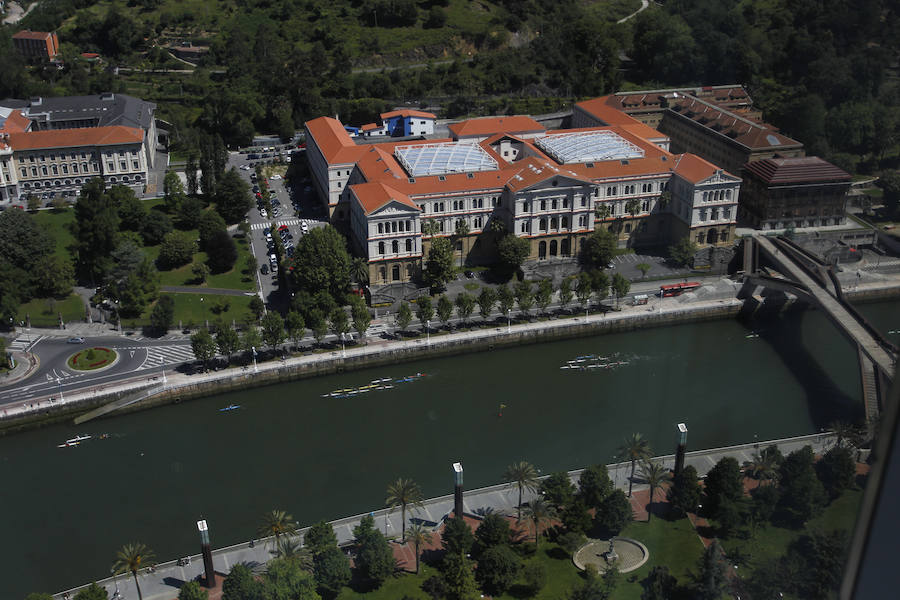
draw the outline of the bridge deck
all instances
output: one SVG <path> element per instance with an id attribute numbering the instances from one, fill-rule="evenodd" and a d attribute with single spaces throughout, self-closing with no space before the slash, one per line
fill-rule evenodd
<path id="1" fill-rule="evenodd" d="M 862 351 L 885 373 L 890 377 L 894 372 L 893 358 L 882 347 L 863 325 L 859 323 L 849 311 L 831 294 L 786 256 L 782 253 L 778 252 L 771 241 L 762 236 L 757 236 L 756 239 L 762 249 L 782 268 L 786 271 L 784 274 L 806 287 L 824 311 L 828 313 L 835 322 L 845 333 L 849 337 L 857 343 Z"/>

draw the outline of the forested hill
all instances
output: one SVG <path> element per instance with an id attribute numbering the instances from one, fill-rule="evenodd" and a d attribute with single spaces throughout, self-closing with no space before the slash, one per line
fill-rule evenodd
<path id="1" fill-rule="evenodd" d="M 368 122 L 385 108 L 400 103 L 439 106 L 444 115 L 551 110 L 583 98 L 618 90 L 675 85 L 745 83 L 769 120 L 807 144 L 811 152 L 835 158 L 845 168 L 871 170 L 884 160 L 895 162 L 900 125 L 897 62 L 900 25 L 897 2 L 887 0 L 673 0 L 652 7 L 620 26 L 615 21 L 639 8 L 639 0 L 592 1 L 578 0 L 137 0 L 124 1 L 45 0 L 18 26 L 39 30 L 59 29 L 64 58 L 88 51 L 99 52 L 108 63 L 139 68 L 185 68 L 160 47 L 185 40 L 211 48 L 192 74 L 126 73 L 117 77 L 69 59 L 61 72 L 52 67 L 28 71 L 10 51 L 7 27 L 0 38 L 0 97 L 125 90 L 160 103 L 160 114 L 176 126 L 176 143 L 190 144 L 195 129 L 220 133 L 228 144 L 245 143 L 255 131 L 288 134 L 312 116 L 339 113 L 346 122 Z M 428 63 L 428 68 L 384 70 L 380 67 Z"/>

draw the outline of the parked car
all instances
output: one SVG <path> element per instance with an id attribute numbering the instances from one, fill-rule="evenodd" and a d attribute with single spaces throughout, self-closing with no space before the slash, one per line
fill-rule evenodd
<path id="1" fill-rule="evenodd" d="M 261 273 L 264 275 L 268 274 L 269 270 L 269 268 L 267 264 L 263 264 L 260 268 Z"/>
<path id="2" fill-rule="evenodd" d="M 86 340 L 82 337 L 72 337 L 67 340 L 67 343 L 74 344 L 83 344 Z"/>

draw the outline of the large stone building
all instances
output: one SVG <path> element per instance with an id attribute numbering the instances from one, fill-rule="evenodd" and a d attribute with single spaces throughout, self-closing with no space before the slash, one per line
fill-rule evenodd
<path id="1" fill-rule="evenodd" d="M 12 35 L 13 44 L 17 51 L 27 58 L 33 60 L 37 59 L 54 60 L 59 52 L 59 43 L 58 38 L 55 32 L 41 32 L 26 30 L 22 30 Z"/>
<path id="2" fill-rule="evenodd" d="M 56 98 L 36 98 L 29 101 L 13 100 L 0 101 L 0 202 L 10 203 L 32 193 L 62 192 L 75 194 L 89 179 L 100 176 L 109 185 L 124 184 L 141 193 L 148 182 L 148 173 L 152 168 L 156 153 L 156 127 L 153 115 L 155 105 L 128 96 L 105 94 L 101 96 Z"/>
<path id="3" fill-rule="evenodd" d="M 803 144 L 782 134 L 772 125 L 762 122 L 760 113 L 752 107 L 752 101 L 741 86 L 717 86 L 711 87 L 623 92 L 578 103 L 574 108 L 572 122 L 575 127 L 594 126 L 611 124 L 617 113 L 624 113 L 659 131 L 671 140 L 671 150 L 676 153 L 688 152 L 699 155 L 733 173 L 739 173 L 744 163 L 768 158 L 804 157 Z"/>
<path id="4" fill-rule="evenodd" d="M 844 224 L 847 193 L 851 184 L 851 176 L 839 168 L 818 157 L 765 159 L 746 164 L 743 169 L 744 183 L 740 200 L 741 220 L 761 229 L 785 229 L 835 225 Z"/>
<path id="5" fill-rule="evenodd" d="M 496 242 L 505 231 L 530 241 L 530 260 L 541 261 L 573 257 L 590 234 L 603 227 L 617 233 L 620 245 L 659 244 L 689 236 L 703 246 L 728 244 L 732 242 L 741 179 L 695 155 L 669 153 L 667 136 L 629 117 L 619 125 L 548 131 L 528 117 L 507 117 L 475 120 L 451 125 L 452 138 L 356 145 L 339 121 L 323 116 L 307 123 L 307 153 L 314 184 L 334 223 L 349 233 L 354 251 L 368 260 L 372 285 L 407 281 L 417 277 L 432 237 L 452 237 L 460 264 L 487 264 L 496 261 Z"/>

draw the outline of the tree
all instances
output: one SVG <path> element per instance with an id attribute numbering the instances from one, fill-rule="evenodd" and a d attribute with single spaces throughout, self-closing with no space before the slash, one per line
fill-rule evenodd
<path id="1" fill-rule="evenodd" d="M 837 498 L 846 489 L 853 487 L 856 475 L 856 463 L 849 448 L 835 446 L 826 452 L 822 458 L 816 464 L 817 475 L 831 498 Z"/>
<path id="2" fill-rule="evenodd" d="M 604 271 L 600 269 L 594 269 L 589 273 L 591 280 L 591 286 L 593 294 L 599 306 L 607 296 L 610 285 L 610 279 Z"/>
<path id="3" fill-rule="evenodd" d="M 469 526 L 461 516 L 454 516 L 453 518 L 446 520 L 441 540 L 442 548 L 446 551 L 448 555 L 460 555 L 464 556 L 470 552 L 473 546 L 475 538 Z"/>
<path id="4" fill-rule="evenodd" d="M 302 316 L 297 312 L 292 310 L 288 312 L 285 318 L 284 324 L 288 337 L 293 341 L 295 345 L 299 343 L 305 332 L 306 325 Z"/>
<path id="5" fill-rule="evenodd" d="M 777 474 L 777 464 L 773 455 L 769 453 L 765 453 L 755 452 L 752 456 L 750 461 L 744 463 L 744 474 L 760 481 L 761 486 L 767 481 L 773 481 Z"/>
<path id="6" fill-rule="evenodd" d="M 566 472 L 561 471 L 553 473 L 541 482 L 539 490 L 542 496 L 547 502 L 558 509 L 571 503 L 574 497 L 575 492 L 575 488 Z"/>
<path id="7" fill-rule="evenodd" d="M 538 289 L 534 296 L 535 303 L 536 303 L 542 314 L 546 314 L 546 311 L 552 300 L 553 289 L 552 280 L 548 279 L 543 279 L 538 284 Z"/>
<path id="8" fill-rule="evenodd" d="M 431 288 L 432 292 L 436 292 L 444 289 L 446 283 L 453 278 L 453 252 L 451 242 L 446 238 L 432 238 L 425 265 L 424 279 L 426 284 Z"/>
<path id="9" fill-rule="evenodd" d="M 431 533 L 419 523 L 415 523 L 410 526 L 409 531 L 408 540 L 413 546 L 416 559 L 416 574 L 420 574 L 420 566 L 421 548 L 426 544 L 431 543 L 432 539 Z"/>
<path id="10" fill-rule="evenodd" d="M 620 299 L 627 294 L 630 289 L 630 283 L 624 276 L 619 273 L 614 273 L 612 279 L 612 288 L 616 301 L 616 306 L 618 309 Z"/>
<path id="11" fill-rule="evenodd" d="M 685 516 L 686 513 L 696 511 L 700 501 L 702 491 L 700 487 L 696 471 L 693 466 L 687 465 L 673 478 L 673 482 L 667 493 L 667 498 L 670 505 L 670 509 L 674 515 L 679 518 Z"/>
<path id="12" fill-rule="evenodd" d="M 227 225 L 221 215 L 215 209 L 211 209 L 204 212 L 200 217 L 197 225 L 200 244 L 200 248 L 206 249 L 208 244 L 215 233 L 221 231 L 227 231 Z M 250 270 L 255 271 L 255 267 Z"/>
<path id="13" fill-rule="evenodd" d="M 586 307 L 587 303 L 588 303 L 593 292 L 591 276 L 587 273 L 582 271 L 579 275 L 576 281 L 575 294 L 581 307 Z"/>
<path id="14" fill-rule="evenodd" d="M 431 297 L 427 296 L 422 296 L 417 301 L 417 316 L 423 328 L 426 328 L 428 323 L 434 315 L 434 310 Z"/>
<path id="15" fill-rule="evenodd" d="M 88 587 L 82 589 L 74 596 L 74 600 L 108 600 L 109 596 L 105 589 L 99 586 L 96 582 L 92 582 Z M 53 600 L 53 596 L 48 596 L 49 600 Z M 30 600 L 31 596 L 30 594 L 26 600 Z M 180 595 L 178 600 L 184 600 Z M 205 600 L 205 597 L 197 599 L 200 600 Z M 187 600 L 191 600 L 189 597 Z M 42 598 L 38 600 L 43 600 Z"/>
<path id="16" fill-rule="evenodd" d="M 532 597 L 537 595 L 540 590 L 546 585 L 548 577 L 546 566 L 542 563 L 538 562 L 530 562 L 523 567 L 522 574 L 522 578 Z"/>
<path id="17" fill-rule="evenodd" d="M 651 509 L 655 496 L 656 490 L 660 488 L 662 484 L 668 481 L 671 476 L 668 470 L 660 463 L 655 463 L 651 461 L 646 461 L 642 467 L 640 474 L 649 487 L 649 498 L 647 507 L 648 517 L 648 523 L 651 519 L 652 512 Z"/>
<path id="18" fill-rule="evenodd" d="M 676 264 L 680 266 L 686 266 L 691 264 L 694 256 L 698 250 L 697 245 L 688 237 L 683 237 L 676 244 L 669 246 L 668 251 L 670 259 Z"/>
<path id="19" fill-rule="evenodd" d="M 253 275 L 258 267 L 258 261 L 254 255 L 250 254 L 251 255 L 247 255 L 245 262 L 245 267 L 248 275 L 247 280 L 252 280 Z"/>
<path id="20" fill-rule="evenodd" d="M 314 569 L 312 555 L 308 549 L 303 548 L 299 536 L 288 534 L 277 538 L 275 544 L 275 548 L 271 552 L 275 557 L 294 562 L 303 569 L 310 572 Z"/>
<path id="21" fill-rule="evenodd" d="M 207 279 L 210 274 L 210 269 L 206 264 L 202 263 L 193 263 L 191 270 L 195 280 L 200 283 L 204 283 Z"/>
<path id="22" fill-rule="evenodd" d="M 187 185 L 187 193 L 192 196 L 196 195 L 198 193 L 197 170 L 198 170 L 195 153 L 191 152 L 188 156 L 185 168 L 185 173 Z"/>
<path id="23" fill-rule="evenodd" d="M 463 264 L 463 248 L 462 239 L 468 236 L 470 232 L 470 228 L 468 224 L 465 220 L 460 219 L 456 221 L 454 232 L 452 236 L 452 244 L 459 247 L 460 255 L 460 268 Z"/>
<path id="24" fill-rule="evenodd" d="M 299 239 L 292 263 L 292 274 L 295 287 L 302 290 L 326 290 L 336 302 L 343 303 L 350 280 L 350 258 L 347 252 L 345 239 L 334 227 L 326 226 L 321 228 L 315 228 Z"/>
<path id="25" fill-rule="evenodd" d="M 259 329 L 254 326 L 250 326 L 245 329 L 241 335 L 241 348 L 247 352 L 251 352 L 255 357 L 256 350 L 262 346 L 262 340 Z"/>
<path id="26" fill-rule="evenodd" d="M 351 280 L 356 282 L 362 286 L 368 285 L 369 279 L 369 267 L 367 261 L 362 257 L 352 257 L 350 265 L 350 274 Z"/>
<path id="27" fill-rule="evenodd" d="M 177 208 L 174 219 L 175 224 L 179 229 L 186 230 L 196 229 L 204 213 L 204 205 L 201 200 L 193 196 L 184 196 Z"/>
<path id="28" fill-rule="evenodd" d="M 597 510 L 595 517 L 595 526 L 601 530 L 613 535 L 617 535 L 627 524 L 633 520 L 633 513 L 630 502 L 623 491 L 616 489 L 609 494 Z"/>
<path id="29" fill-rule="evenodd" d="M 401 510 L 401 543 L 405 543 L 405 537 L 406 511 L 408 506 L 417 507 L 422 507 L 423 495 L 418 485 L 413 480 L 400 477 L 389 484 L 387 488 L 387 496 L 384 505 L 390 509 L 400 506 Z"/>
<path id="30" fill-rule="evenodd" d="M 795 540 L 789 547 L 784 562 L 798 567 L 794 577 L 783 583 L 800 598 L 809 598 L 822 599 L 835 597 L 840 587 L 845 564 L 848 545 L 847 532 L 843 530 L 835 530 L 830 532 L 814 531 Z"/>
<path id="31" fill-rule="evenodd" d="M 511 273 L 521 267 L 521 266 L 531 253 L 531 248 L 529 240 L 524 238 L 520 238 L 509 232 L 501 238 L 497 243 L 497 253 L 501 266 L 506 272 Z"/>
<path id="32" fill-rule="evenodd" d="M 413 317 L 412 312 L 407 302 L 402 302 L 396 317 L 396 324 L 401 332 L 406 330 L 410 324 Z"/>
<path id="33" fill-rule="evenodd" d="M 316 310 L 311 313 L 310 327 L 317 344 L 321 345 L 327 333 L 328 328 L 328 324 L 323 314 L 320 311 Z"/>
<path id="34" fill-rule="evenodd" d="M 531 463 L 524 461 L 520 461 L 509 465 L 504 473 L 504 481 L 514 483 L 518 489 L 518 501 L 517 506 L 518 514 L 517 521 L 521 522 L 522 504 L 523 490 L 535 491 L 538 487 L 537 474 L 535 467 Z"/>
<path id="35" fill-rule="evenodd" d="M 38 256 L 33 269 L 36 291 L 44 295 L 60 298 L 70 294 L 75 283 L 75 273 L 71 260 L 63 258 L 57 255 Z"/>
<path id="36" fill-rule="evenodd" d="M 648 460 L 652 454 L 649 443 L 640 433 L 636 433 L 625 439 L 623 444 L 618 448 L 617 457 L 621 459 L 629 460 L 631 464 L 631 473 L 629 477 L 629 486 L 628 497 L 631 498 L 636 463 L 640 461 Z"/>
<path id="37" fill-rule="evenodd" d="M 284 321 L 280 314 L 275 311 L 268 311 L 261 321 L 262 336 L 265 343 L 269 345 L 273 353 L 279 345 L 285 341 L 286 335 Z"/>
<path id="38" fill-rule="evenodd" d="M 223 327 L 218 329 L 216 336 L 216 343 L 219 353 L 225 355 L 230 363 L 232 355 L 240 348 L 240 341 L 237 331 L 231 327 Z"/>
<path id="39" fill-rule="evenodd" d="M 485 550 L 496 546 L 509 544 L 511 537 L 511 532 L 508 521 L 503 517 L 496 513 L 491 512 L 487 514 L 479 525 L 474 534 L 478 545 L 478 556 L 480 556 Z"/>
<path id="40" fill-rule="evenodd" d="M 564 527 L 571 533 L 578 534 L 582 534 L 590 529 L 592 524 L 592 518 L 584 501 L 580 498 L 576 498 L 562 508 L 561 521 Z"/>
<path id="41" fill-rule="evenodd" d="M 0 258 L 19 268 L 29 269 L 37 260 L 49 254 L 50 249 L 44 239 L 44 235 L 32 216 L 20 210 L 6 210 L 0 213 Z"/>
<path id="42" fill-rule="evenodd" d="M 502 284 L 497 289 L 497 299 L 498 307 L 501 313 L 502 314 L 508 316 L 515 302 L 515 297 L 513 293 L 506 284 Z"/>
<path id="43" fill-rule="evenodd" d="M 254 600 L 262 598 L 262 582 L 256 579 L 251 570 L 246 564 L 240 563 L 234 565 L 222 585 L 222 600 L 245 600 L 249 599 Z"/>
<path id="44" fill-rule="evenodd" d="M 173 231 L 165 235 L 159 253 L 159 262 L 165 267 L 177 267 L 191 262 L 193 256 L 197 251 L 197 246 L 193 236 L 187 232 Z"/>
<path id="45" fill-rule="evenodd" d="M 37 211 L 40 207 L 41 203 L 41 199 L 37 196 L 33 194 L 29 194 L 26 202 L 28 211 L 33 213 Z"/>
<path id="46" fill-rule="evenodd" d="M 479 312 L 481 317 L 486 320 L 490 315 L 497 300 L 497 294 L 491 287 L 483 287 L 476 300 L 479 307 Z"/>
<path id="47" fill-rule="evenodd" d="M 699 573 L 695 587 L 695 596 L 700 600 L 720 600 L 725 589 L 727 581 L 727 567 L 723 550 L 717 540 L 713 540 L 712 544 L 706 548 L 700 562 Z"/>
<path id="48" fill-rule="evenodd" d="M 337 549 L 337 538 L 332 525 L 323 520 L 311 526 L 307 531 L 304 541 L 306 547 L 310 549 L 314 556 L 319 554 L 333 547 Z"/>
<path id="49" fill-rule="evenodd" d="M 476 600 L 480 597 L 474 575 L 472 562 L 462 554 L 450 553 L 444 557 L 442 567 L 444 580 L 447 592 L 447 598 L 451 600 Z"/>
<path id="50" fill-rule="evenodd" d="M 453 314 L 453 304 L 445 295 L 441 295 L 438 300 L 437 305 L 437 316 L 446 328 Z"/>
<path id="51" fill-rule="evenodd" d="M 128 191 L 119 198 L 117 211 L 120 221 L 120 229 L 125 230 L 140 232 L 148 218 L 148 212 L 142 201 L 137 198 L 131 189 L 123 186 L 118 186 Z"/>
<path id="52" fill-rule="evenodd" d="M 130 572 L 133 576 L 138 594 L 139 600 L 143 598 L 137 575 L 138 571 L 143 567 L 151 565 L 155 557 L 152 551 L 145 545 L 138 542 L 125 544 L 118 552 L 112 567 L 113 574 L 122 574 Z"/>
<path id="53" fill-rule="evenodd" d="M 349 332 L 349 319 L 344 309 L 340 307 L 336 307 L 332 312 L 329 317 L 330 326 L 335 336 L 341 339 Z"/>
<path id="54" fill-rule="evenodd" d="M 737 460 L 732 457 L 724 457 L 718 461 L 714 467 L 708 472 L 705 481 L 705 507 L 709 515 L 716 516 L 721 498 L 735 502 L 743 497 L 743 478 Z"/>
<path id="55" fill-rule="evenodd" d="M 652 266 L 647 263 L 641 262 L 634 266 L 642 273 L 642 278 L 646 278 L 647 273 L 651 270 Z"/>
<path id="56" fill-rule="evenodd" d="M 505 544 L 486 549 L 480 556 L 475 576 L 483 591 L 494 596 L 500 596 L 508 590 L 517 577 L 521 569 L 521 561 L 517 554 Z"/>
<path id="57" fill-rule="evenodd" d="M 262 598 L 304 600 L 319 600 L 319 595 L 315 592 L 316 585 L 313 576 L 302 568 L 296 561 L 283 558 L 277 558 L 268 562 L 266 573 L 262 581 Z"/>
<path id="58" fill-rule="evenodd" d="M 392 551 L 382 533 L 374 528 L 374 520 L 371 515 L 367 515 L 362 518 L 360 523 L 353 531 L 356 544 L 355 566 L 361 578 L 373 582 L 377 588 L 388 577 L 392 575 L 395 569 L 395 562 Z"/>
<path id="59" fill-rule="evenodd" d="M 360 338 L 364 337 L 371 323 L 372 317 L 362 299 L 353 303 L 351 310 L 354 329 L 356 330 Z"/>
<path id="60" fill-rule="evenodd" d="M 428 13 L 428 16 L 422 26 L 427 29 L 438 29 L 445 26 L 447 18 L 446 13 L 442 7 L 436 5 L 431 7 Z"/>
<path id="61" fill-rule="evenodd" d="M 614 490 L 614 485 L 609 476 L 607 466 L 600 464 L 587 467 L 582 472 L 579 479 L 579 488 L 578 495 L 589 508 L 599 508 L 604 500 Z"/>
<path id="62" fill-rule="evenodd" d="M 474 309 L 475 303 L 475 298 L 469 294 L 463 292 L 458 294 L 455 301 L 458 316 L 462 319 L 464 326 Z"/>
<path id="63" fill-rule="evenodd" d="M 536 498 L 529 503 L 525 510 L 526 517 L 531 523 L 535 532 L 535 551 L 538 550 L 540 536 L 544 525 L 548 523 L 557 516 L 556 509 L 542 498 Z"/>
<path id="64" fill-rule="evenodd" d="M 641 595 L 641 600 L 667 600 L 674 597 L 677 586 L 677 579 L 671 575 L 667 567 L 663 565 L 653 567 L 644 582 L 644 589 Z"/>
<path id="65" fill-rule="evenodd" d="M 534 303 L 534 296 L 531 283 L 523 280 L 516 283 L 514 287 L 514 294 L 521 313 L 524 313 L 527 317 L 530 310 Z"/>
<path id="66" fill-rule="evenodd" d="M 164 295 L 159 298 L 150 315 L 150 322 L 152 327 L 156 330 L 162 332 L 167 332 L 173 324 L 175 303 L 173 297 L 168 295 Z"/>
<path id="67" fill-rule="evenodd" d="M 776 486 L 763 486 L 755 488 L 751 493 L 751 501 L 747 512 L 747 516 L 754 531 L 757 525 L 767 522 L 771 519 L 778 504 L 780 493 Z"/>
<path id="68" fill-rule="evenodd" d="M 814 465 L 814 455 L 810 446 L 806 446 L 801 449 L 790 453 L 785 459 L 780 468 L 779 475 L 781 494 L 779 509 L 786 519 L 796 525 L 801 525 L 820 512 L 827 499 L 824 487 L 816 475 Z"/>
<path id="69" fill-rule="evenodd" d="M 194 580 L 186 583 L 179 589 L 178 600 L 208 600 L 209 595 L 207 590 L 202 589 L 198 581 Z M 104 590 L 101 598 L 106 599 L 106 593 Z"/>
<path id="70" fill-rule="evenodd" d="M 601 228 L 592 233 L 584 242 L 581 249 L 580 258 L 581 263 L 590 268 L 605 269 L 614 257 L 616 252 L 617 240 L 615 234 L 606 229 Z"/>
<path id="71" fill-rule="evenodd" d="M 166 215 L 159 211 L 152 211 L 142 223 L 140 227 L 140 233 L 145 245 L 152 246 L 160 244 L 164 239 L 166 234 L 173 231 L 173 225 L 171 219 Z"/>
<path id="72" fill-rule="evenodd" d="M 559 301 L 560 307 L 564 309 L 573 299 L 572 282 L 572 277 L 564 277 L 560 283 L 559 292 Z"/>
<path id="73" fill-rule="evenodd" d="M 247 213 L 253 205 L 248 186 L 233 167 L 224 174 L 216 186 L 215 193 L 216 210 L 220 213 L 227 223 L 236 223 L 244 219 Z"/>
<path id="74" fill-rule="evenodd" d="M 170 171 L 165 174 L 163 184 L 163 196 L 165 209 L 170 214 L 174 214 L 183 201 L 185 196 L 183 186 L 176 172 Z"/>
<path id="75" fill-rule="evenodd" d="M 264 514 L 257 530 L 257 535 L 261 538 L 274 537 L 276 542 L 283 536 L 289 536 L 294 534 L 298 526 L 295 520 L 290 514 L 283 510 L 273 509 Z"/>
<path id="76" fill-rule="evenodd" d="M 102 178 L 94 178 L 84 186 L 75 206 L 75 223 L 73 227 L 73 233 L 76 240 L 77 262 L 80 272 L 93 280 L 101 279 L 109 267 L 109 257 L 117 242 L 116 237 L 119 226 L 119 219 L 117 208 L 109 195 L 105 193 L 105 187 Z"/>
<path id="77" fill-rule="evenodd" d="M 834 421 L 828 425 L 827 429 L 833 432 L 835 436 L 835 446 L 840 447 L 851 447 L 860 445 L 864 438 L 865 432 L 860 426 L 843 421 Z"/>
<path id="78" fill-rule="evenodd" d="M 342 550 L 332 544 L 313 556 L 313 572 L 319 590 L 329 597 L 334 597 L 338 595 L 343 587 L 347 585 L 352 579 L 352 573 L 349 559 Z"/>
<path id="79" fill-rule="evenodd" d="M 221 230 L 213 233 L 207 242 L 206 247 L 206 251 L 208 255 L 207 263 L 210 268 L 212 273 L 223 273 L 231 270 L 236 262 L 238 255 L 236 244 L 230 234 L 227 231 Z"/>
<path id="80" fill-rule="evenodd" d="M 254 296 L 248 304 L 248 308 L 253 316 L 256 320 L 260 320 L 265 312 L 265 306 L 262 300 L 258 296 Z"/>
<path id="81" fill-rule="evenodd" d="M 216 351 L 216 344 L 209 332 L 205 329 L 202 329 L 191 335 L 190 340 L 193 353 L 196 358 L 201 361 L 206 370 L 207 364 L 215 355 Z"/>

